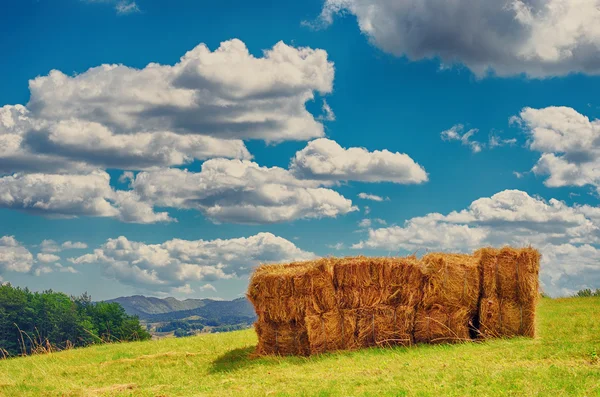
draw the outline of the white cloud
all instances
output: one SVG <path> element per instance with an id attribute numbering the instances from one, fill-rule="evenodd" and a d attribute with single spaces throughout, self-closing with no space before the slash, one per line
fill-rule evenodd
<path id="1" fill-rule="evenodd" d="M 74 268 L 75 267 L 69 266 L 64 266 L 58 263 L 54 263 L 55 267 L 57 268 L 59 272 L 76 274 L 80 272 Z"/>
<path id="2" fill-rule="evenodd" d="M 44 253 L 56 253 L 61 251 L 62 250 L 60 246 L 53 240 L 49 239 L 44 239 L 40 245 L 41 251 Z"/>
<path id="3" fill-rule="evenodd" d="M 82 242 L 78 242 L 66 241 L 60 246 L 64 249 L 84 249 L 88 248 L 88 245 L 87 244 Z"/>
<path id="4" fill-rule="evenodd" d="M 241 139 L 261 139 L 271 143 L 289 140 L 306 140 L 324 135 L 323 125 L 306 110 L 305 103 L 313 99 L 315 91 L 324 94 L 332 92 L 334 69 L 325 51 L 292 47 L 280 42 L 259 57 L 254 57 L 239 39 L 222 42 L 218 49 L 211 51 L 203 43 L 189 51 L 173 66 L 152 63 L 140 70 L 122 65 L 102 65 L 71 77 L 55 69 L 30 81 L 30 100 L 27 106 L 11 105 L 0 107 L 0 174 L 19 172 L 68 173 L 86 173 L 98 168 L 112 168 L 133 170 L 182 165 L 193 161 L 219 157 L 248 159 L 252 157 Z M 324 102 L 325 119 L 330 120 L 335 116 L 328 104 Z M 116 3 L 130 7 L 134 1 Z"/>
<path id="5" fill-rule="evenodd" d="M 389 198 L 388 197 L 384 197 L 386 198 L 376 195 L 360 192 L 358 195 L 359 198 L 365 200 L 369 200 L 379 202 L 381 202 L 385 200 L 389 200 Z"/>
<path id="6" fill-rule="evenodd" d="M 413 218 L 406 222 L 403 227 L 397 226 L 375 229 L 370 229 L 368 239 L 352 246 L 354 249 L 374 248 L 398 251 L 402 249 L 412 251 L 425 248 L 438 249 L 461 249 L 479 247 L 487 236 L 486 231 L 466 226 L 440 222 L 443 217 L 439 214 L 431 214 L 424 217 Z"/>
<path id="7" fill-rule="evenodd" d="M 35 269 L 33 273 L 34 273 L 34 275 L 39 277 L 39 276 L 53 272 L 53 270 L 51 267 L 47 266 L 40 266 Z"/>
<path id="8" fill-rule="evenodd" d="M 231 139 L 263 139 L 267 141 L 302 140 L 323 136 L 323 128 L 305 108 L 305 102 L 314 98 L 314 90 L 324 94 L 332 91 L 334 69 L 325 51 L 292 47 L 280 42 L 257 58 L 251 55 L 242 41 L 235 39 L 223 42 L 214 52 L 202 43 L 188 52 L 173 66 L 152 63 L 140 70 L 121 65 L 101 65 L 71 78 L 56 69 L 47 75 L 30 81 L 31 98 L 28 107 L 37 117 L 50 120 L 68 120 L 72 118 L 102 124 L 115 133 L 170 131 L 182 134 L 196 134 Z"/>
<path id="9" fill-rule="evenodd" d="M 46 239 L 40 244 L 40 248 L 42 253 L 50 254 L 54 254 L 60 252 L 65 249 L 84 249 L 88 248 L 87 244 L 82 242 L 78 242 L 66 241 L 60 245 L 55 241 L 50 239 Z"/>
<path id="10" fill-rule="evenodd" d="M 189 285 L 191 284 L 186 284 L 180 287 L 176 287 L 171 289 L 172 292 L 178 294 L 189 295 L 195 292 L 193 288 Z"/>
<path id="11" fill-rule="evenodd" d="M 541 248 L 542 256 L 542 267 L 541 280 L 544 287 L 556 295 L 571 295 L 579 290 L 588 288 L 593 289 L 600 288 L 600 250 L 593 246 L 587 244 L 578 246 L 570 244 L 563 244 L 559 245 L 548 245 Z"/>
<path id="12" fill-rule="evenodd" d="M 118 2 L 115 6 L 116 12 L 117 10 L 117 14 L 122 15 L 126 15 L 128 14 L 140 12 L 140 8 L 138 6 L 135 1 L 127 0 L 123 0 Z"/>
<path id="13" fill-rule="evenodd" d="M 489 197 L 481 198 L 472 202 L 468 208 L 460 211 L 454 211 L 446 215 L 433 213 L 407 220 L 403 225 L 369 230 L 367 239 L 354 245 L 355 249 L 382 249 L 396 251 L 403 250 L 414 251 L 420 249 L 462 251 L 467 252 L 485 245 L 500 246 L 506 244 L 521 246 L 531 244 L 539 249 L 544 257 L 541 276 L 546 292 L 553 294 L 562 294 L 599 282 L 594 277 L 588 278 L 594 269 L 600 270 L 600 256 L 593 256 L 600 241 L 600 208 L 588 206 L 569 206 L 562 202 L 554 199 L 547 201 L 517 190 L 506 190 Z M 568 253 L 572 253 L 573 261 L 568 259 Z"/>
<path id="14" fill-rule="evenodd" d="M 462 145 L 469 146 L 473 153 L 480 153 L 484 145 L 481 143 L 476 141 L 472 141 L 471 137 L 479 131 L 478 129 L 471 129 L 466 132 L 463 132 L 465 127 L 461 124 L 457 124 L 447 130 L 441 132 L 441 136 L 442 140 L 447 141 L 460 141 Z"/>
<path id="15" fill-rule="evenodd" d="M 423 168 L 407 155 L 398 152 L 394 153 L 387 150 L 370 152 L 363 148 L 342 148 L 336 141 L 322 138 L 309 142 L 305 148 L 297 152 L 290 165 L 290 171 L 300 178 L 330 181 L 390 182 L 404 184 L 416 184 L 426 182 L 428 178 L 427 174 Z"/>
<path id="16" fill-rule="evenodd" d="M 52 254 L 38 253 L 37 255 L 37 259 L 39 262 L 46 263 L 51 263 L 56 262 L 60 260 L 60 257 L 56 255 Z"/>
<path id="17" fill-rule="evenodd" d="M 322 108 L 323 114 L 319 117 L 321 120 L 330 121 L 335 121 L 336 119 L 335 115 L 333 111 L 325 99 L 323 102 Z"/>
<path id="18" fill-rule="evenodd" d="M 518 117 L 511 118 L 511 123 L 516 123 L 526 130 L 529 135 L 528 145 L 531 150 L 541 152 L 541 156 L 532 170 L 536 175 L 548 175 L 544 183 L 550 187 L 591 185 L 596 187 L 600 187 L 600 119 L 592 120 L 569 107 L 548 107 L 542 109 L 524 108 Z"/>
<path id="19" fill-rule="evenodd" d="M 345 247 L 344 243 L 340 242 L 338 242 L 338 243 L 330 245 L 326 245 L 328 246 L 326 247 L 337 250 L 341 250 L 345 248 Z"/>
<path id="20" fill-rule="evenodd" d="M 493 133 L 491 133 L 489 137 L 488 146 L 491 149 L 498 147 L 507 146 L 512 146 L 516 144 L 518 139 L 514 138 L 504 139 L 500 138 L 497 134 Z"/>
<path id="21" fill-rule="evenodd" d="M 214 159 L 204 162 L 200 173 L 196 173 L 177 169 L 166 169 L 139 173 L 131 183 L 133 190 L 143 201 L 151 203 L 156 206 L 198 210 L 214 221 L 238 223 L 274 223 L 306 218 L 335 217 L 356 210 L 351 201 L 330 189 L 319 187 L 319 182 L 298 179 L 287 170 L 277 167 L 262 167 L 253 162 L 236 160 Z"/>
<path id="22" fill-rule="evenodd" d="M 374 224 L 372 223 L 376 223 L 380 225 L 385 225 L 388 223 L 384 220 L 379 218 L 371 219 L 366 218 L 364 219 L 363 219 L 358 223 L 359 227 L 364 228 L 369 228 Z"/>
<path id="23" fill-rule="evenodd" d="M 4 236 L 0 238 L 0 274 L 9 271 L 25 273 L 31 270 L 34 262 L 34 258 L 30 251 L 22 245 L 12 236 Z"/>
<path id="24" fill-rule="evenodd" d="M 92 167 L 82 162 L 64 158 L 51 153 L 37 152 L 33 150 L 28 143 L 29 139 L 27 137 L 29 132 L 40 126 L 41 122 L 31 118 L 29 110 L 21 105 L 5 105 L 0 108 L 0 175 L 17 171 L 30 172 L 83 172 L 90 171 Z"/>
<path id="25" fill-rule="evenodd" d="M 212 285 L 208 283 L 199 288 L 200 291 L 208 291 L 217 292 L 217 289 Z"/>
<path id="26" fill-rule="evenodd" d="M 114 5 L 114 9 L 118 15 L 126 15 L 134 13 L 138 13 L 142 11 L 134 0 L 80 0 L 87 3 L 91 3 L 104 4 Z"/>
<path id="27" fill-rule="evenodd" d="M 141 202 L 134 192 L 113 190 L 109 183 L 111 178 L 106 172 L 97 170 L 87 175 L 17 174 L 0 178 L 0 207 L 24 211 L 54 217 L 75 217 L 80 216 L 113 217 L 126 222 L 151 223 L 171 220 L 166 212 L 154 213 L 152 209 L 148 204 Z"/>
<path id="28" fill-rule="evenodd" d="M 359 227 L 363 228 L 367 228 L 371 227 L 372 223 L 370 219 L 366 218 L 364 219 L 363 219 L 358 223 Z"/>
<path id="29" fill-rule="evenodd" d="M 203 240 L 192 241 L 175 239 L 159 244 L 147 244 L 128 240 L 124 237 L 110 239 L 93 253 L 70 259 L 75 265 L 90 264 L 99 264 L 103 266 L 106 276 L 113 278 L 125 284 L 162 292 L 172 292 L 176 288 L 184 288 L 193 282 L 232 278 L 249 274 L 253 268 L 261 263 L 276 263 L 316 258 L 314 254 L 300 249 L 287 240 L 269 233 L 260 233 L 251 237 L 225 240 L 220 239 L 207 241 Z M 201 288 L 210 289 L 206 285 Z"/>
<path id="30" fill-rule="evenodd" d="M 523 73 L 531 77 L 541 77 L 561 75 L 577 72 L 592 74 L 600 74 L 600 58 L 597 53 L 600 46 L 600 11 L 597 0 L 483 0 L 461 0 L 441 2 L 433 0 L 326 0 L 320 19 L 320 24 L 327 25 L 331 23 L 335 14 L 348 12 L 356 16 L 360 29 L 376 47 L 397 56 L 406 56 L 412 60 L 439 58 L 443 64 L 463 63 L 478 76 L 482 77 L 492 70 L 499 76 L 509 76 Z"/>
<path id="31" fill-rule="evenodd" d="M 239 158 L 246 159 L 252 158 L 241 139 L 223 139 L 193 134 L 183 135 L 167 131 L 137 132 L 117 134 L 98 122 L 85 121 L 73 119 L 50 121 L 35 118 L 25 107 L 7 105 L 0 108 L 0 168 L 0 174 L 15 171 L 31 172 L 40 171 L 45 172 L 78 173 L 88 172 L 96 167 L 126 169 L 147 169 L 160 166 L 175 166 L 189 163 L 196 159 L 202 160 L 214 157 Z"/>

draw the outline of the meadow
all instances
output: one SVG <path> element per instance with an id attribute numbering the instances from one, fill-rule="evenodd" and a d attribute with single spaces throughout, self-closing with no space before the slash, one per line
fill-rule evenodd
<path id="1" fill-rule="evenodd" d="M 600 396 L 600 297 L 541 299 L 538 308 L 536 339 L 520 338 L 451 345 L 424 345 L 383 349 L 376 348 L 330 353 L 312 357 L 252 357 L 257 336 L 250 330 L 182 338 L 92 346 L 55 353 L 0 361 L 0 396 L 221 396 L 238 395 L 261 396 L 498 396 Z"/>

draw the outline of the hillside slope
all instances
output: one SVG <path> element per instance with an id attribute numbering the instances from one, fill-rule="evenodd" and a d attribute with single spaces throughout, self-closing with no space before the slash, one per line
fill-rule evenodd
<path id="1" fill-rule="evenodd" d="M 263 395 L 348 396 L 384 395 L 395 396 L 476 396 L 503 395 L 600 396 L 600 298 L 571 298 L 567 299 L 542 299 L 538 311 L 538 337 L 534 339 L 493 340 L 489 342 L 387 349 L 370 349 L 352 352 L 342 352 L 309 358 L 250 358 L 256 338 L 252 330 L 187 338 L 98 346 L 48 355 L 0 361 L 0 395 L 15 396 L 65 395 L 70 396 L 186 396 Z"/>

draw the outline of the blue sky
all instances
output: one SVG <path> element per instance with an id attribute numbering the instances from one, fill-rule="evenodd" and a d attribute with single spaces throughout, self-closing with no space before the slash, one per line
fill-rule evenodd
<path id="1" fill-rule="evenodd" d="M 581 288 L 600 288 L 598 188 L 600 184 L 600 64 L 599 13 L 596 0 L 586 0 L 578 10 L 562 0 L 512 1 L 499 12 L 496 2 L 483 2 L 479 8 L 464 0 L 437 7 L 431 2 L 416 10 L 410 0 L 259 2 L 136 1 L 26 0 L 5 5 L 1 16 L 0 127 L 0 281 L 39 290 L 51 288 L 73 294 L 89 291 L 96 300 L 138 293 L 157 296 L 234 298 L 244 293 L 249 271 L 259 262 L 304 259 L 326 255 L 385 255 L 439 250 L 468 252 L 482 245 L 533 244 L 543 252 L 542 284 L 553 295 L 564 295 Z M 360 194 L 380 197 L 381 201 L 360 198 Z M 438 22 L 437 15 L 453 15 Z"/>

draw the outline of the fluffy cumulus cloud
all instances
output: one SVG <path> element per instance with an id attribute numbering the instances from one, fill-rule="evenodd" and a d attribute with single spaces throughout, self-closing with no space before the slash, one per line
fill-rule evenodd
<path id="1" fill-rule="evenodd" d="M 39 117 L 49 120 L 68 120 L 72 118 L 102 124 L 116 133 L 131 133 L 143 131 L 171 131 L 184 134 L 195 134 L 234 139 L 263 139 L 268 141 L 301 140 L 323 135 L 323 128 L 304 107 L 305 102 L 313 99 L 315 90 L 325 94 L 331 92 L 334 73 L 333 63 L 329 62 L 325 51 L 306 48 L 295 48 L 280 42 L 260 57 L 254 57 L 240 40 L 234 39 L 223 43 L 213 52 L 203 43 L 188 52 L 174 66 L 151 64 L 140 70 L 121 65 L 102 65 L 75 76 L 68 76 L 56 70 L 30 81 L 31 96 L 28 108 Z"/>
<path id="2" fill-rule="evenodd" d="M 519 115 L 512 118 L 512 122 L 518 124 L 525 129 L 529 136 L 528 144 L 530 149 L 541 153 L 539 160 L 532 170 L 537 175 L 547 176 L 545 184 L 551 187 L 592 185 L 600 188 L 600 120 L 592 120 L 569 107 L 548 107 L 542 109 L 524 108 Z"/>
<path id="3" fill-rule="evenodd" d="M 170 240 L 160 244 L 147 244 L 128 240 L 125 236 L 109 240 L 92 253 L 70 259 L 74 265 L 93 264 L 101 264 L 107 276 L 129 285 L 161 292 L 172 292 L 176 289 L 191 289 L 190 283 L 238 277 L 249 274 L 253 267 L 261 263 L 272 263 L 311 259 L 316 256 L 312 253 L 303 251 L 287 240 L 269 233 L 261 233 L 245 238 L 188 241 L 177 239 Z M 204 285 L 201 289 L 207 290 L 212 289 Z"/>
<path id="4" fill-rule="evenodd" d="M 319 182 L 298 179 L 287 170 L 277 167 L 262 167 L 252 161 L 213 159 L 203 163 L 201 171 L 196 173 L 178 169 L 166 169 L 139 173 L 131 183 L 132 193 L 144 201 L 156 206 L 198 210 L 214 221 L 238 223 L 273 223 L 305 218 L 335 217 L 356 210 L 351 201 L 330 189 L 319 187 Z"/>
<path id="5" fill-rule="evenodd" d="M 445 64 L 462 63 L 479 76 L 484 76 L 491 70 L 501 77 L 524 73 L 532 77 L 542 77 L 568 74 L 574 72 L 600 74 L 600 8 L 597 0 L 458 0 L 454 1 L 414 0 L 326 0 L 319 22 L 326 25 L 332 22 L 335 14 L 348 12 L 356 16 L 360 30 L 367 36 L 374 45 L 386 52 L 414 60 L 438 57 Z"/>
<path id="6" fill-rule="evenodd" d="M 243 143 L 243 139 L 259 139 L 271 142 L 290 140 L 306 140 L 323 135 L 323 125 L 306 110 L 305 103 L 313 99 L 315 91 L 324 94 L 332 91 L 334 69 L 325 51 L 306 48 L 295 48 L 280 42 L 260 57 L 253 56 L 239 39 L 224 42 L 213 52 L 202 43 L 187 53 L 173 66 L 152 63 L 140 70 L 122 65 L 102 65 L 72 77 L 56 70 L 30 81 L 30 102 L 26 105 L 7 105 L 0 108 L 0 173 L 29 172 L 77 173 L 90 171 L 96 168 L 113 168 L 139 170 L 160 166 L 175 166 L 215 157 L 250 159 L 250 155 Z M 325 119 L 333 120 L 333 113 L 325 101 L 323 105 Z"/>
<path id="7" fill-rule="evenodd" d="M 506 190 L 489 197 L 481 198 L 472 202 L 468 208 L 446 214 L 433 213 L 410 219 L 401 226 L 393 226 L 369 230 L 367 239 L 354 245 L 356 249 L 376 248 L 396 252 L 400 250 L 416 251 L 421 249 L 470 251 L 485 245 L 501 246 L 505 244 L 520 246 L 531 244 L 540 249 L 544 257 L 541 278 L 548 293 L 559 294 L 583 288 L 588 285 L 586 280 L 591 268 L 600 271 L 600 259 L 590 254 L 600 242 L 600 211 L 597 207 L 583 206 L 569 206 L 562 202 L 554 199 L 547 201 L 517 190 Z M 567 260 L 567 252 L 572 252 L 578 257 L 573 261 Z"/>
<path id="8" fill-rule="evenodd" d="M 428 181 L 428 176 L 425 170 L 410 157 L 405 154 L 386 150 L 370 152 L 363 148 L 343 148 L 336 141 L 322 138 L 311 141 L 302 151 L 297 152 L 290 165 L 290 170 L 300 178 L 330 181 L 341 181 L 390 182 L 402 184 L 418 184 Z"/>
<path id="9" fill-rule="evenodd" d="M 88 248 L 87 244 L 82 242 L 78 242 L 66 241 L 60 246 L 64 249 L 84 249 Z"/>
<path id="10" fill-rule="evenodd" d="M 34 258 L 30 251 L 26 248 L 13 237 L 11 236 L 0 237 L 0 275 L 8 271 L 24 273 L 30 272 L 34 264 Z"/>
<path id="11" fill-rule="evenodd" d="M 59 261 L 61 258 L 59 256 L 52 254 L 38 253 L 37 255 L 37 259 L 39 262 L 46 263 L 53 263 Z"/>
<path id="12" fill-rule="evenodd" d="M 0 207 L 53 217 L 95 216 L 115 218 L 125 222 L 150 223 L 172 220 L 167 213 L 154 211 L 153 206 L 162 203 L 169 207 L 199 209 L 214 220 L 263 223 L 344 214 L 354 209 L 351 202 L 332 190 L 323 188 L 316 183 L 298 181 L 283 169 L 262 169 L 250 161 L 227 163 L 227 159 L 251 160 L 251 156 L 243 141 L 255 139 L 273 143 L 289 140 L 307 140 L 325 135 L 322 120 L 334 120 L 333 111 L 324 100 L 322 116 L 314 117 L 305 107 L 306 102 L 314 99 L 315 93 L 326 94 L 332 92 L 334 68 L 324 50 L 291 47 L 281 42 L 257 56 L 251 54 L 241 40 L 233 39 L 222 43 L 214 52 L 202 43 L 188 52 L 174 65 L 150 64 L 141 69 L 118 65 L 102 65 L 76 75 L 67 75 L 57 70 L 29 81 L 30 99 L 27 105 L 6 105 L 0 108 Z M 166 189 L 154 195 L 142 187 L 142 180 L 177 175 L 171 185 L 177 188 L 170 198 Z M 122 182 L 136 179 L 137 190 L 116 190 L 105 169 L 124 169 Z M 218 164 L 232 164 L 211 169 L 215 163 L 207 162 L 202 173 L 195 174 L 168 168 L 215 158 Z M 133 171 L 148 171 L 135 178 Z M 139 199 L 138 190 L 145 192 L 144 200 Z M 186 182 L 201 182 L 200 186 L 190 186 Z M 240 181 L 244 176 L 259 178 Z M 115 2 L 126 5 L 134 2 Z"/>
<path id="13" fill-rule="evenodd" d="M 113 217 L 127 222 L 148 223 L 171 220 L 167 213 L 155 213 L 150 205 L 140 201 L 134 192 L 128 191 L 116 191 L 109 185 L 110 177 L 105 171 L 95 171 L 86 175 L 34 174 L 17 174 L 0 178 L 0 207 L 24 211 L 54 217 L 73 217 L 82 216 Z"/>

